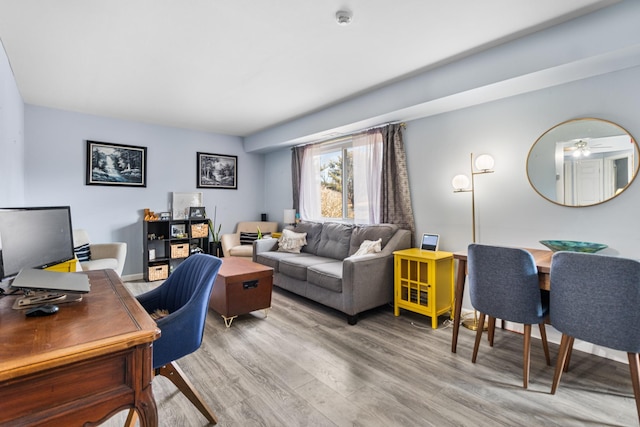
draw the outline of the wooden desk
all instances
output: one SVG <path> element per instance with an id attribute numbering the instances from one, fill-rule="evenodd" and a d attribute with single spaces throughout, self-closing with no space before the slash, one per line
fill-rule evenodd
<path id="1" fill-rule="evenodd" d="M 33 425 L 91 425 L 99 424 L 118 411 L 133 407 L 140 416 L 140 426 L 157 426 L 157 410 L 151 387 L 153 377 L 152 356 L 152 342 L 161 335 L 155 323 L 127 290 L 114 270 L 88 271 L 92 289 L 81 301 L 61 304 L 59 312 L 51 316 L 26 318 L 23 310 L 15 310 L 11 308 L 16 296 L 0 297 L 0 399 L 2 406 L 0 413 L 0 425 L 24 426 Z"/>
<path id="2" fill-rule="evenodd" d="M 457 340 L 460 326 L 463 295 L 464 295 L 465 281 L 467 273 L 467 255 L 466 251 L 454 253 L 454 259 L 458 260 L 458 264 L 456 276 L 454 300 L 455 299 L 452 342 L 451 352 L 455 353 L 457 349 Z M 548 250 L 534 249 L 524 248 L 534 256 L 538 270 L 540 289 L 550 290 L 550 280 L 549 276 L 551 263 L 552 252 Z"/>

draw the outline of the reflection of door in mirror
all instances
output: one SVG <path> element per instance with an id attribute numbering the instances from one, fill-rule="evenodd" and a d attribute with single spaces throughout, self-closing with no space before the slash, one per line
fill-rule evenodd
<path id="1" fill-rule="evenodd" d="M 634 156 L 634 151 L 631 138 L 627 135 L 621 135 L 612 137 L 585 139 L 581 139 L 577 141 L 564 141 L 556 143 L 556 155 L 563 160 L 556 164 L 556 174 L 559 178 L 556 185 L 557 201 L 565 205 L 584 206 L 600 203 L 618 194 L 632 179 Z"/>
<path id="2" fill-rule="evenodd" d="M 601 203 L 615 197 L 630 185 L 638 172 L 639 162 L 639 151 L 637 143 L 627 131 L 614 123 L 605 120 L 586 118 L 571 120 L 560 124 L 548 130 L 532 146 L 527 159 L 527 176 L 532 187 L 542 196 L 551 202 L 566 206 L 587 206 Z"/>

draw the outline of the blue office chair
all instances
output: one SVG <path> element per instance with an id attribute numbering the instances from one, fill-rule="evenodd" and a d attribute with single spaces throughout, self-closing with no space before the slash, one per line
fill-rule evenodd
<path id="1" fill-rule="evenodd" d="M 552 326 L 562 333 L 559 353 L 550 394 L 555 394 L 564 368 L 568 368 L 569 355 L 575 338 L 598 345 L 621 351 L 627 352 L 638 416 L 640 421 L 640 261 L 611 256 L 569 252 L 558 252 L 553 255 L 550 276 L 551 283 L 550 318 Z"/>
<path id="2" fill-rule="evenodd" d="M 471 363 L 475 363 L 484 327 L 485 315 L 489 317 L 489 344 L 493 346 L 495 323 L 496 318 L 524 324 L 523 373 L 523 387 L 528 388 L 530 356 L 531 324 L 539 324 L 547 365 L 551 365 L 544 323 L 548 313 L 548 292 L 540 290 L 537 267 L 533 255 L 522 249 L 474 244 L 468 246 L 468 268 L 469 290 L 472 305 L 479 313 L 479 320 Z"/>
<path id="3" fill-rule="evenodd" d="M 153 313 L 157 310 L 166 310 L 169 314 L 156 320 L 161 333 L 160 338 L 153 343 L 153 366 L 156 375 L 166 376 L 186 396 L 211 423 L 216 424 L 217 418 L 174 361 L 191 353 L 199 348 L 202 341 L 210 294 L 222 262 L 219 258 L 203 254 L 196 254 L 190 256 L 180 264 L 164 283 L 156 288 L 137 297 L 138 300 L 148 313 Z M 135 411 L 130 411 L 126 425 L 133 425 Z"/>

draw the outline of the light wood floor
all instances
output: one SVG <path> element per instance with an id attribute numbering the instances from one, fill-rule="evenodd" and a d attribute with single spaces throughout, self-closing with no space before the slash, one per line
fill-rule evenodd
<path id="1" fill-rule="evenodd" d="M 203 345 L 199 350 L 177 362 L 219 417 L 219 426 L 369 426 L 631 426 L 639 424 L 627 365 L 576 351 L 572 358 L 571 371 L 565 373 L 556 396 L 549 394 L 554 367 L 546 366 L 539 340 L 533 340 L 529 390 L 522 389 L 522 336 L 497 329 L 495 346 L 491 349 L 484 339 L 475 365 L 470 362 L 474 333 L 461 327 L 457 355 L 450 352 L 451 328 L 442 326 L 432 331 L 429 318 L 404 311 L 396 318 L 391 307 L 383 307 L 362 315 L 357 325 L 349 327 L 343 315 L 282 290 L 274 289 L 272 306 L 267 319 L 261 311 L 238 317 L 229 329 L 215 312 L 209 311 Z M 156 377 L 152 386 L 158 406 L 160 426 L 205 426 L 208 422 L 164 377 Z M 122 426 L 125 418 L 124 411 L 110 419 L 105 426 Z M 128 283 L 134 294 L 145 290 L 149 283 Z M 551 344 L 553 364 L 558 346 Z"/>

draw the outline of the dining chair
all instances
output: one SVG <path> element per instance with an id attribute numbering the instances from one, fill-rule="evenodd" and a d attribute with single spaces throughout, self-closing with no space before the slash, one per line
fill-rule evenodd
<path id="1" fill-rule="evenodd" d="M 627 352 L 632 383 L 638 416 L 640 420 L 640 309 L 640 261 L 605 255 L 569 252 L 556 252 L 552 258 L 550 274 L 550 320 L 553 327 L 562 333 L 562 337 L 551 390 L 551 395 L 556 393 L 563 370 L 568 367 L 568 356 L 576 339 L 616 350 Z"/>
<path id="2" fill-rule="evenodd" d="M 147 313 L 160 315 L 156 322 L 161 332 L 160 338 L 153 343 L 153 366 L 155 375 L 161 375 L 169 379 L 194 405 L 211 423 L 216 424 L 217 418 L 188 379 L 174 361 L 197 350 L 202 342 L 210 295 L 222 261 L 216 257 L 204 254 L 195 254 L 190 256 L 179 265 L 164 283 L 156 288 L 136 297 Z M 136 412 L 131 409 L 125 425 L 132 426 L 136 420 Z"/>
<path id="3" fill-rule="evenodd" d="M 489 316 L 489 345 L 493 346 L 496 318 L 512 322 L 524 324 L 523 365 L 523 387 L 527 389 L 529 380 L 531 329 L 532 324 L 538 323 L 547 365 L 551 365 L 544 322 L 548 314 L 548 292 L 540 289 L 535 258 L 524 249 L 476 244 L 471 244 L 468 248 L 468 269 L 469 291 L 472 306 L 479 312 L 479 318 L 472 358 L 472 364 L 476 361 L 484 327 L 485 316 Z"/>

